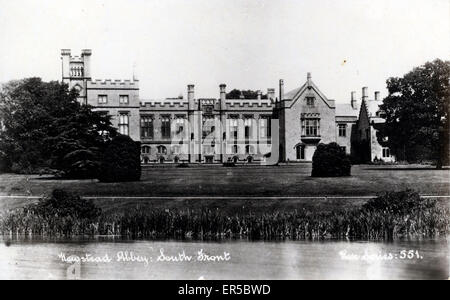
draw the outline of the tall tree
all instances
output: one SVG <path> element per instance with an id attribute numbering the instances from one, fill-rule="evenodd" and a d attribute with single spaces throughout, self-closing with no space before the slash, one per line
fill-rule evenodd
<path id="1" fill-rule="evenodd" d="M 10 171 L 28 173 L 35 172 L 43 168 L 50 168 L 65 171 L 67 175 L 81 173 L 70 168 L 90 168 L 94 165 L 88 161 L 99 157 L 106 144 L 112 136 L 116 135 L 116 131 L 111 125 L 110 117 L 100 112 L 93 111 L 90 106 L 81 105 L 76 101 L 78 93 L 74 90 L 69 91 L 67 85 L 56 81 L 44 82 L 39 78 L 29 78 L 21 80 L 13 81 L 3 85 L 0 95 L 0 114 L 4 128 L 0 132 L 0 158 L 3 162 L 3 167 Z"/>
<path id="2" fill-rule="evenodd" d="M 389 94 L 384 100 L 380 108 L 386 113 L 386 123 L 379 128 L 378 139 L 389 146 L 398 159 L 412 162 L 427 159 L 435 160 L 438 168 L 442 167 L 442 163 L 448 163 L 449 155 L 448 147 L 449 143 L 449 114 L 450 80 L 450 61 L 444 61 L 437 59 L 412 70 L 401 78 L 388 78 L 387 85 Z M 386 142 L 385 137 L 389 137 Z"/>

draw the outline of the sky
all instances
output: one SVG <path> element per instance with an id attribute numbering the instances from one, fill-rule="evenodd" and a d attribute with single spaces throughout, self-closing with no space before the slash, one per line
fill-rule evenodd
<path id="1" fill-rule="evenodd" d="M 435 59 L 450 59 L 450 0 L 267 0 L 76 0 L 0 0 L 0 82 L 34 76 L 41 77 L 45 80 L 61 80 L 60 48 L 72 48 L 72 55 L 79 55 L 82 49 L 92 49 L 92 79 L 130 79 L 135 75 L 140 81 L 140 95 L 142 99 L 154 99 L 186 95 L 186 84 L 195 84 L 196 97 L 219 97 L 219 84 L 226 83 L 228 89 L 260 89 L 264 92 L 269 88 L 278 88 L 278 79 L 284 79 L 286 92 L 304 84 L 307 72 L 312 72 L 312 79 L 326 96 L 340 103 L 349 102 L 351 91 L 355 90 L 360 98 L 362 86 L 369 86 L 369 96 L 379 89 L 382 97 L 387 96 L 386 79 L 392 76 L 402 76 L 416 66 Z"/>

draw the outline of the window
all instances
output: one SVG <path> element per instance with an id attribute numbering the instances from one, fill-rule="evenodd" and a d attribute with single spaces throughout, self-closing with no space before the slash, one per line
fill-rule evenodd
<path id="1" fill-rule="evenodd" d="M 303 119 L 302 122 L 302 136 L 314 136 L 312 137 L 320 136 L 320 120 L 318 119 Z"/>
<path id="2" fill-rule="evenodd" d="M 271 136 L 271 121 L 270 117 L 266 116 L 260 118 L 260 137 L 263 138 L 270 138 Z"/>
<path id="3" fill-rule="evenodd" d="M 98 95 L 98 103 L 101 104 L 106 104 L 108 102 L 108 98 L 107 95 Z"/>
<path id="4" fill-rule="evenodd" d="M 202 135 L 203 139 L 210 138 L 211 138 L 211 136 L 215 131 L 215 120 L 213 116 L 205 116 L 203 117 L 202 130 Z"/>
<path id="5" fill-rule="evenodd" d="M 129 117 L 128 113 L 120 113 L 119 118 L 119 133 L 125 135 L 129 135 Z"/>
<path id="6" fill-rule="evenodd" d="M 244 119 L 245 138 L 247 140 L 252 138 L 252 133 L 253 117 L 248 117 Z"/>
<path id="7" fill-rule="evenodd" d="M 347 124 L 340 124 L 338 125 L 339 131 L 338 129 L 339 133 L 339 137 L 346 137 L 347 135 Z"/>
<path id="8" fill-rule="evenodd" d="M 304 160 L 305 158 L 305 146 L 303 145 L 298 145 L 296 148 L 297 156 L 297 160 Z"/>
<path id="9" fill-rule="evenodd" d="M 170 116 L 163 116 L 161 119 L 161 135 L 163 139 L 170 139 L 171 137 L 171 125 Z"/>
<path id="10" fill-rule="evenodd" d="M 239 150 L 239 146 L 237 145 L 233 145 L 232 150 L 232 154 L 238 154 Z"/>
<path id="11" fill-rule="evenodd" d="M 185 120 L 183 116 L 179 116 L 177 117 L 176 118 L 175 123 L 176 129 L 175 127 L 176 133 L 176 135 L 180 137 L 185 137 Z"/>
<path id="12" fill-rule="evenodd" d="M 129 104 L 129 96 L 127 95 L 120 95 L 119 98 L 119 104 L 125 105 Z"/>
<path id="13" fill-rule="evenodd" d="M 157 148 L 158 154 L 162 155 L 166 155 L 167 153 L 167 148 L 164 146 L 158 146 Z"/>
<path id="14" fill-rule="evenodd" d="M 382 157 L 385 158 L 389 158 L 390 156 L 390 149 L 386 147 L 382 149 Z"/>
<path id="15" fill-rule="evenodd" d="M 306 102 L 308 107 L 314 107 L 315 105 L 315 101 L 314 97 L 306 97 Z"/>
<path id="16" fill-rule="evenodd" d="M 230 136 L 235 140 L 239 139 L 238 138 L 238 120 L 237 118 L 234 118 L 230 119 Z"/>
<path id="17" fill-rule="evenodd" d="M 144 154 L 150 154 L 151 150 L 150 146 L 143 146 L 141 149 L 141 153 Z"/>
<path id="18" fill-rule="evenodd" d="M 144 139 L 153 139 L 154 137 L 153 117 L 149 116 L 145 116 L 141 117 L 141 137 Z"/>

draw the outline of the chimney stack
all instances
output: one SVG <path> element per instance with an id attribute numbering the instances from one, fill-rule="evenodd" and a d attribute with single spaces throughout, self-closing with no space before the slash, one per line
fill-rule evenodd
<path id="1" fill-rule="evenodd" d="M 285 80 L 281 79 L 279 81 L 279 96 L 280 102 L 284 100 L 284 81 Z"/>
<path id="2" fill-rule="evenodd" d="M 194 84 L 190 84 L 187 86 L 188 92 L 188 109 L 191 110 L 195 110 L 194 89 Z"/>
<path id="3" fill-rule="evenodd" d="M 275 96 L 275 89 L 273 88 L 268 88 L 267 91 L 267 95 L 269 100 L 273 100 L 271 101 L 274 102 L 276 101 Z"/>
<path id="4" fill-rule="evenodd" d="M 311 79 L 312 77 L 310 72 L 307 72 L 307 81 L 308 87 L 311 86 Z"/>
<path id="5" fill-rule="evenodd" d="M 362 101 L 366 101 L 368 97 L 368 93 L 367 90 L 368 92 L 368 87 L 363 87 L 362 90 Z"/>
<path id="6" fill-rule="evenodd" d="M 219 85 L 220 91 L 220 108 L 221 110 L 225 110 L 226 108 L 226 84 L 221 84 Z"/>
<path id="7" fill-rule="evenodd" d="M 351 93 L 351 106 L 353 109 L 357 109 L 357 106 L 356 93 L 357 92 L 353 91 Z"/>
<path id="8" fill-rule="evenodd" d="M 375 101 L 379 101 L 380 99 L 380 92 L 379 91 L 375 91 L 374 96 L 375 97 Z"/>

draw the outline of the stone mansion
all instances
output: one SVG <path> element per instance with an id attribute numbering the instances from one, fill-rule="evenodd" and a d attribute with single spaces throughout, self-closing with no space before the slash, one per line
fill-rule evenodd
<path id="1" fill-rule="evenodd" d="M 309 72 L 303 85 L 285 93 L 284 81 L 280 79 L 277 95 L 274 88 L 267 88 L 267 98 L 259 90 L 255 99 L 245 99 L 243 95 L 236 99 L 228 99 L 225 83 L 219 86 L 217 97 L 205 98 L 196 98 L 194 84 L 187 85 L 187 97 L 170 98 L 146 101 L 139 97 L 139 80 L 92 80 L 90 64 L 92 50 L 82 50 L 81 56 L 72 56 L 70 49 L 62 49 L 61 53 L 62 59 L 62 80 L 79 93 L 79 101 L 111 115 L 113 123 L 121 134 L 129 135 L 133 140 L 141 142 L 142 163 L 204 163 L 208 164 L 229 162 L 242 163 L 261 163 L 274 164 L 280 162 L 304 162 L 311 161 L 316 148 L 319 143 L 337 142 L 349 155 L 359 158 L 362 163 L 377 160 L 390 161 L 394 160 L 389 150 L 378 143 L 375 126 L 383 122 L 382 113 L 378 108 L 381 103 L 379 92 L 375 92 L 373 99 L 369 99 L 367 88 L 363 87 L 361 101 L 357 100 L 356 93 L 352 92 L 348 103 L 342 105 L 324 95 L 313 81 Z"/>

